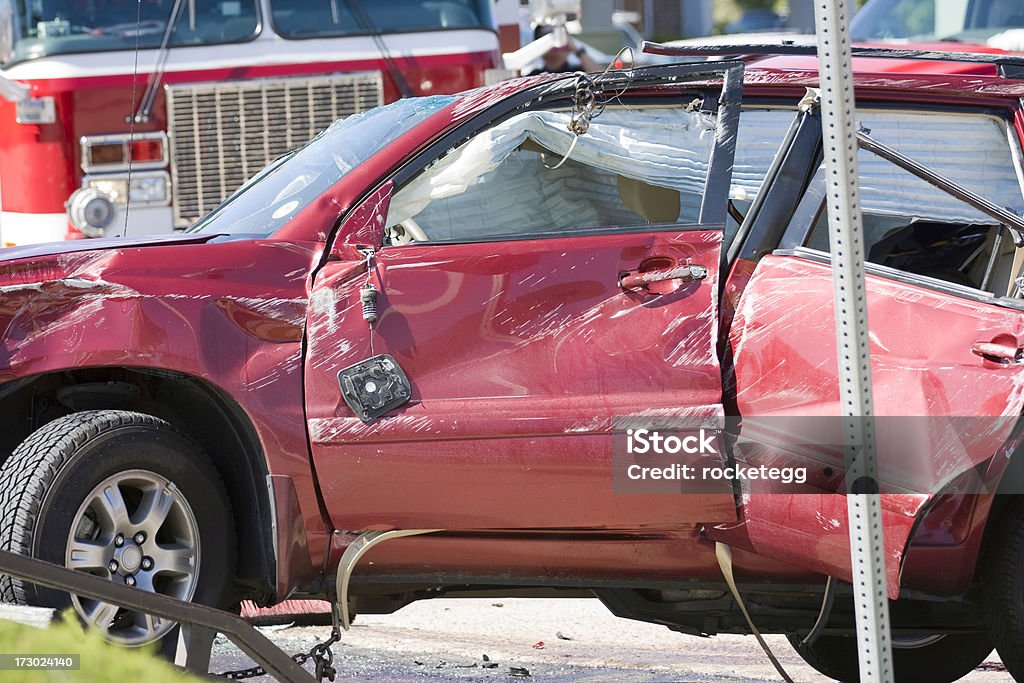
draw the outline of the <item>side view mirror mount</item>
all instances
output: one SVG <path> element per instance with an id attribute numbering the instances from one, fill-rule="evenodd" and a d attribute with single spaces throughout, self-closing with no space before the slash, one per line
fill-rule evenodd
<path id="1" fill-rule="evenodd" d="M 335 248 L 350 247 L 378 249 L 383 245 L 387 218 L 393 191 L 393 183 L 388 181 L 361 202 L 343 222 L 336 238 Z"/>

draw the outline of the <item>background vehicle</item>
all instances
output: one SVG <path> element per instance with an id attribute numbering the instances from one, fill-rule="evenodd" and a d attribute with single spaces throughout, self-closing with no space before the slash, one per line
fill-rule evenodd
<path id="1" fill-rule="evenodd" d="M 864 45 L 996 54 L 1024 52 L 1024 14 L 1015 0 L 870 0 L 852 17 L 851 34 L 854 40 Z M 797 23 L 795 27 L 733 34 L 731 29 L 725 34 L 670 42 L 671 45 L 747 45 L 814 44 L 813 26 Z M 948 63 L 938 68 L 949 72 L 968 73 L 978 71 L 979 65 Z M 872 68 L 899 70 L 903 65 L 881 63 Z M 801 4 L 792 6 L 798 8 L 801 16 L 807 15 L 811 9 Z M 798 68 L 808 68 L 809 60 L 803 60 Z"/>
<path id="2" fill-rule="evenodd" d="M 445 595 L 595 595 L 615 613 L 695 635 L 751 631 L 721 575 L 715 544 L 731 546 L 739 591 L 760 630 L 790 634 L 809 663 L 849 681 L 854 658 L 849 531 L 840 494 L 842 450 L 795 448 L 777 420 L 806 415 L 818 427 L 838 415 L 831 277 L 823 220 L 822 123 L 808 93 L 817 72 L 754 67 L 740 98 L 737 61 L 612 72 L 592 88 L 600 103 L 582 136 L 569 132 L 578 78 L 549 74 L 460 95 L 407 99 L 339 122 L 305 148 L 271 165 L 185 235 L 12 248 L 0 266 L 0 452 L 13 452 L 0 469 L 0 545 L 114 579 L 215 604 L 328 595 L 339 574 L 355 613 L 390 612 L 414 600 Z M 897 672 L 902 680 L 952 681 L 996 647 L 1012 674 L 1024 677 L 1021 506 L 1019 495 L 1022 394 L 1020 256 L 1014 231 L 1023 209 L 1021 80 L 996 76 L 860 73 L 857 104 L 868 138 L 898 152 L 861 151 L 876 413 L 895 420 L 879 430 L 888 579 Z M 616 444 L 629 420 L 721 419 L 743 417 L 737 440 L 711 462 L 804 466 L 804 488 L 727 481 L 685 494 L 621 488 Z M 168 637 L 174 627 L 98 604 L 77 602 L 79 613 L 130 644 Z M 383 529 L 417 533 L 373 546 L 358 565 L 340 564 L 345 549 Z M 5 598 L 54 604 L 64 599 L 0 576 Z M 898 154 L 906 155 L 955 186 L 937 190 Z"/>
<path id="3" fill-rule="evenodd" d="M 252 0 L 238 2 L 161 0 L 137 4 L 112 0 L 82 3 L 0 3 L 1 35 L 9 36 L 0 56 L 0 74 L 11 97 L 29 96 L 19 103 L 0 99 L 0 200 L 0 247 L 86 236 L 165 233 L 185 227 L 210 211 L 245 180 L 279 156 L 301 144 L 341 116 L 364 111 L 401 96 L 456 92 L 484 84 L 484 71 L 498 65 L 498 43 L 490 0 L 405 0 L 401 2 Z M 132 199 L 126 226 L 125 200 Z"/>
<path id="4" fill-rule="evenodd" d="M 854 16 L 851 27 L 852 38 L 864 42 L 905 42 L 917 45 L 946 44 L 944 48 L 971 52 L 986 48 L 1014 51 L 1024 51 L 1024 8 L 1014 0 L 871 0 Z"/>
<path id="5" fill-rule="evenodd" d="M 728 24 L 725 29 L 726 34 L 741 34 L 761 32 L 778 32 L 785 28 L 785 18 L 772 10 L 760 8 L 762 9 L 751 9 L 744 12 L 740 18 Z"/>

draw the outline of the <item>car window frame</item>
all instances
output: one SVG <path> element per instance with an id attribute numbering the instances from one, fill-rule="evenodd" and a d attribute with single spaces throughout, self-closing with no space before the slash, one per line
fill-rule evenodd
<path id="1" fill-rule="evenodd" d="M 434 240 L 395 245 L 385 243 L 377 246 L 382 249 L 429 247 L 433 245 L 478 244 L 597 235 L 717 229 L 724 230 L 727 214 L 728 197 L 742 97 L 744 62 L 736 60 L 651 66 L 620 72 L 607 72 L 616 77 L 601 85 L 604 92 L 615 93 L 632 84 L 642 87 L 647 79 L 651 87 L 676 86 L 675 96 L 681 105 L 698 93 L 714 94 L 715 114 L 718 124 L 698 220 L 694 223 L 641 224 L 628 226 L 599 226 L 579 230 L 492 236 L 483 238 Z M 541 108 L 558 108 L 569 105 L 579 76 L 593 80 L 593 76 L 568 75 L 520 93 L 505 106 L 489 109 L 439 138 L 374 187 L 369 196 L 386 182 L 393 182 L 393 196 L 438 160 L 489 128 L 520 113 Z M 646 102 L 665 103 L 667 95 L 654 96 L 640 94 L 636 96 L 618 96 L 614 99 L 625 105 L 640 106 Z M 701 78 L 716 81 L 714 85 L 700 84 Z M 686 78 L 688 82 L 679 84 L 680 78 Z"/>
<path id="2" fill-rule="evenodd" d="M 818 167 L 777 248 L 770 253 L 774 255 L 794 257 L 831 264 L 831 253 L 807 246 L 816 226 L 826 211 L 827 194 L 824 185 L 824 168 Z M 865 261 L 864 267 L 867 274 L 956 296 L 980 303 L 992 304 L 1024 311 L 1024 298 L 1010 297 L 928 276 Z M 862 107 L 860 111 L 946 112 L 986 116 L 997 120 L 1007 133 L 1007 142 L 1022 195 L 1024 200 L 1024 155 L 1021 148 L 1021 139 L 1014 125 L 1012 109 L 997 109 L 990 107 L 934 107 L 909 109 L 904 105 Z M 894 162 L 886 160 L 892 165 L 916 176 L 920 176 Z M 944 189 L 936 188 L 940 192 L 956 197 Z M 943 175 L 924 165 L 920 164 L 938 175 Z M 1004 230 L 1008 227 L 1000 223 Z"/>

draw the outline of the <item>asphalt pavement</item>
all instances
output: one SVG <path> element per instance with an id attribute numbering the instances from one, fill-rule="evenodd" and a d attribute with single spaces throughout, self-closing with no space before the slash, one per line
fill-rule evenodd
<path id="1" fill-rule="evenodd" d="M 779 677 L 752 636 L 721 636 L 703 639 L 678 634 L 663 627 L 614 617 L 595 599 L 438 599 L 414 603 L 391 615 L 361 615 L 334 649 L 338 680 L 394 681 L 403 682 L 482 680 L 486 681 L 585 682 L 650 682 L 701 683 L 713 681 L 744 683 L 779 681 Z M 329 636 L 329 627 L 265 627 L 263 631 L 290 653 L 304 651 Z M 796 683 L 813 683 L 830 681 L 807 666 L 792 650 L 784 637 L 768 636 L 770 645 Z M 252 665 L 247 658 L 219 635 L 210 671 L 220 671 Z M 963 680 L 972 683 L 1005 683 L 1011 681 L 994 652 L 984 665 Z"/>

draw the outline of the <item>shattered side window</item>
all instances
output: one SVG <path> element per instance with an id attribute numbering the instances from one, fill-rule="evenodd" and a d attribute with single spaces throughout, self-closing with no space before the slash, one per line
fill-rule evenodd
<path id="1" fill-rule="evenodd" d="M 416 241 L 462 241 L 567 234 L 577 231 L 657 224 L 697 223 L 717 126 L 716 119 L 707 113 L 676 108 L 606 110 L 591 123 L 588 133 L 578 138 L 568 131 L 569 114 L 556 111 L 531 112 L 514 116 L 479 135 L 435 163 L 397 192 L 391 203 L 388 221 L 390 242 L 395 245 Z"/>
<path id="2" fill-rule="evenodd" d="M 1002 296 L 1012 295 L 1016 249 L 1006 229 L 992 218 L 898 166 L 863 149 L 858 157 L 866 261 L 907 273 L 924 276 Z M 1019 144 L 1008 134 L 1005 122 L 981 116 L 929 115 L 901 116 L 909 121 L 896 120 L 894 114 L 876 118 L 868 127 L 872 138 L 889 145 L 937 173 L 1019 215 L 1024 214 L 1024 197 L 1009 144 Z M 828 251 L 830 247 L 826 213 L 822 211 L 806 243 L 813 250 Z"/>

